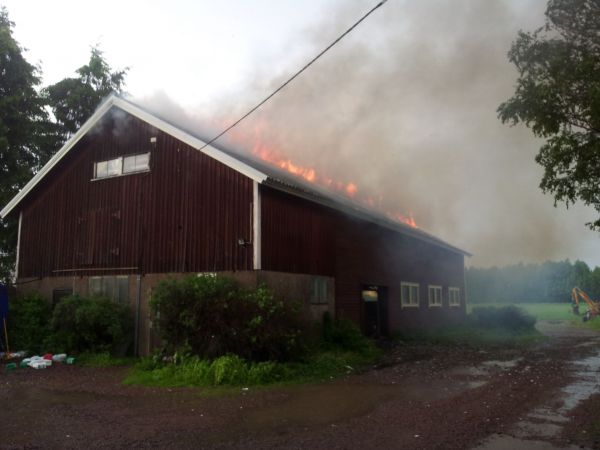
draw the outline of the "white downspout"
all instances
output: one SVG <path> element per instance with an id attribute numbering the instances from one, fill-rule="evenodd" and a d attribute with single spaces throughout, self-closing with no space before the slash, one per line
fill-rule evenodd
<path id="1" fill-rule="evenodd" d="M 19 262 L 21 233 L 22 219 L 23 214 L 21 210 L 19 214 L 18 230 L 17 243 L 16 252 L 16 256 L 15 273 L 14 277 L 15 283 L 18 279 Z"/>
<path id="2" fill-rule="evenodd" d="M 261 270 L 261 201 L 258 181 L 253 181 L 253 198 L 252 221 L 253 235 L 252 239 L 253 247 L 253 270 Z"/>

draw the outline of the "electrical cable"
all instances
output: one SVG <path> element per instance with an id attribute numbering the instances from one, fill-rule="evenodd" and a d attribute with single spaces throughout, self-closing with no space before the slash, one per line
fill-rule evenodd
<path id="1" fill-rule="evenodd" d="M 270 94 L 232 124 L 226 128 L 220 133 L 211 139 L 197 150 L 201 150 L 213 143 L 253 113 L 289 84 L 323 55 L 357 27 L 362 22 L 376 10 L 388 1 L 386 0 L 382 0 L 364 15 L 342 34 L 306 64 L 292 76 Z"/>

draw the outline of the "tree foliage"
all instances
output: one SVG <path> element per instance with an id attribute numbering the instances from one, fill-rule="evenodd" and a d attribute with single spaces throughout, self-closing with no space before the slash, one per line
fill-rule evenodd
<path id="1" fill-rule="evenodd" d="M 579 200 L 600 212 L 600 3 L 596 0 L 549 0 L 546 12 L 546 24 L 533 32 L 520 32 L 509 53 L 509 59 L 518 69 L 519 75 L 514 95 L 498 107 L 499 117 L 505 123 L 516 124 L 520 122 L 525 123 L 536 136 L 546 139 L 535 160 L 544 167 L 544 173 L 540 186 L 544 192 L 553 194 L 556 202 L 563 202 L 568 206 Z M 594 229 L 600 229 L 600 218 L 588 225 Z"/>
<path id="2" fill-rule="evenodd" d="M 6 205 L 73 133 L 91 116 L 101 100 L 112 92 L 122 92 L 127 69 L 113 71 L 98 48 L 92 48 L 89 62 L 77 70 L 75 77 L 66 79 L 42 89 L 40 68 L 28 62 L 23 55 L 25 51 L 13 37 L 14 24 L 10 21 L 6 8 L 0 8 L 0 208 Z M 17 236 L 17 219 L 14 215 L 0 221 L 0 279 L 9 280 L 13 274 Z"/>
<path id="3" fill-rule="evenodd" d="M 12 31 L 14 24 L 9 20 L 7 10 L 3 8 L 0 11 L 0 204 L 4 205 L 21 189 L 41 163 L 40 156 L 43 152 L 47 117 L 43 102 L 37 90 L 41 83 L 40 72 L 37 67 L 27 62 L 23 55 L 23 50 L 13 37 Z M 16 244 L 16 220 L 11 218 L 1 222 L 0 235 L 0 277 L 6 279 L 10 275 Z"/>
<path id="4" fill-rule="evenodd" d="M 60 126 L 65 137 L 76 132 L 81 126 L 93 113 L 103 98 L 114 92 L 120 93 L 124 86 L 127 69 L 113 71 L 99 48 L 93 46 L 89 62 L 76 70 L 77 76 L 64 79 L 44 89 L 44 93 L 49 105 L 52 109 L 57 122 Z"/>

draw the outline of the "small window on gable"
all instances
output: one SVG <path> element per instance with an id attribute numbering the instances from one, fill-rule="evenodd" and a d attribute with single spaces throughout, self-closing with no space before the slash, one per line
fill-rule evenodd
<path id="1" fill-rule="evenodd" d="M 103 178 L 108 177 L 108 161 L 103 161 L 95 163 L 94 179 L 95 178 Z"/>
<path id="2" fill-rule="evenodd" d="M 457 307 L 460 306 L 460 289 L 456 287 L 449 287 L 449 306 L 453 307 Z"/>
<path id="3" fill-rule="evenodd" d="M 118 176 L 126 174 L 148 171 L 149 167 L 150 153 L 142 153 L 144 154 L 139 154 L 121 157 L 94 163 L 94 179 L 99 179 Z"/>
<path id="4" fill-rule="evenodd" d="M 107 163 L 107 176 L 116 176 L 121 174 L 122 158 L 115 158 L 117 159 L 108 160 Z"/>
<path id="5" fill-rule="evenodd" d="M 429 306 L 432 307 L 441 307 L 442 305 L 442 288 L 441 286 L 429 285 L 428 288 L 428 294 Z"/>
<path id="6" fill-rule="evenodd" d="M 401 282 L 401 307 L 419 307 L 419 284 L 415 283 Z"/>
<path id="7" fill-rule="evenodd" d="M 131 173 L 145 171 L 149 170 L 149 165 L 150 153 L 143 153 L 145 154 L 140 154 L 128 156 L 124 157 L 123 162 L 123 173 Z"/>
<path id="8" fill-rule="evenodd" d="M 111 177 L 120 175 L 121 173 L 122 158 L 116 158 L 109 160 L 96 162 L 94 168 L 94 179 Z"/>

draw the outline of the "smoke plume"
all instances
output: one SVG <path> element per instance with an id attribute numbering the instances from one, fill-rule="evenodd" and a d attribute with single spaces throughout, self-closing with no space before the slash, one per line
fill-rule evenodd
<path id="1" fill-rule="evenodd" d="M 359 195 L 376 199 L 377 208 L 413 215 L 419 227 L 475 254 L 469 264 L 485 265 L 541 261 L 547 259 L 582 258 L 596 265 L 600 239 L 583 225 L 593 218 L 593 212 L 583 207 L 554 208 L 552 196 L 542 194 L 538 187 L 542 172 L 533 160 L 541 143 L 524 127 L 506 127 L 497 118 L 496 107 L 512 95 L 517 74 L 506 55 L 519 29 L 531 30 L 543 24 L 545 1 L 513 1 L 431 0 L 388 2 L 330 52 L 220 142 L 250 153 L 257 141 L 300 166 L 314 168 L 317 173 L 358 185 Z M 269 67 L 258 68 L 248 88 L 237 97 L 226 98 L 195 118 L 171 106 L 164 96 L 144 101 L 150 108 L 177 111 L 173 120 L 193 126 L 207 137 L 242 114 L 259 99 L 279 85 L 304 62 L 334 39 L 364 12 L 352 1 L 340 7 L 338 13 L 298 35 L 288 45 L 305 47 L 303 59 L 290 61 L 288 68 L 274 75 Z"/>

